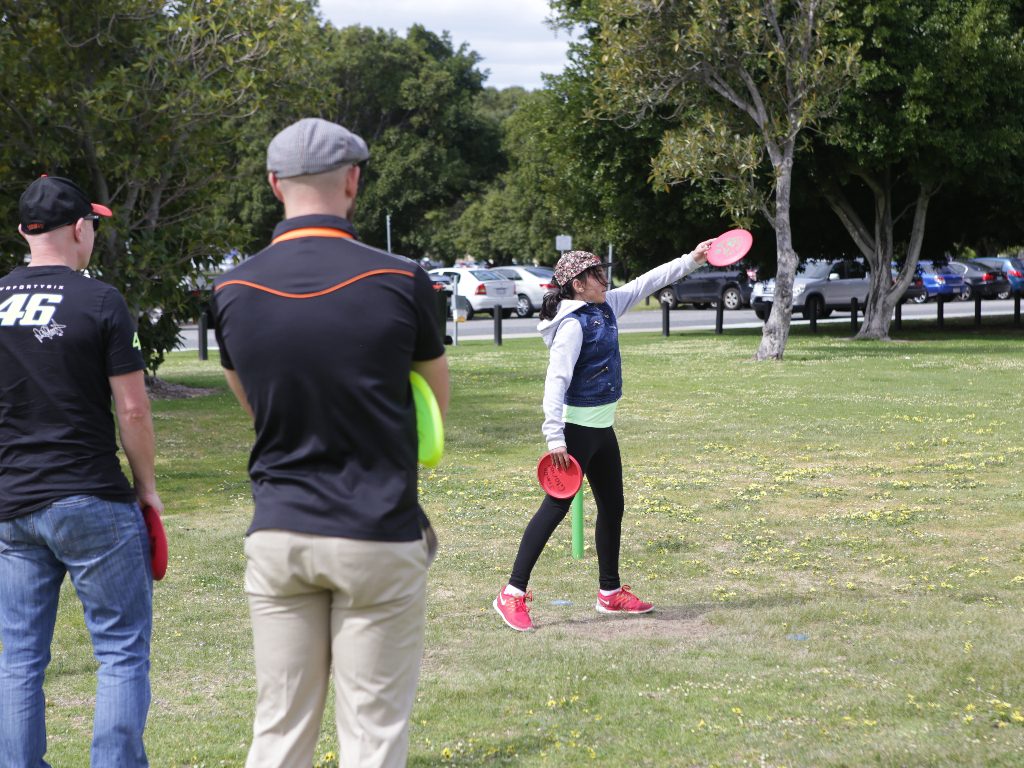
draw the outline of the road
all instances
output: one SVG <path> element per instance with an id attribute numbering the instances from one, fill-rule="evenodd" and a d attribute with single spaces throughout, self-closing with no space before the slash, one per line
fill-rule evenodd
<path id="1" fill-rule="evenodd" d="M 714 309 L 701 310 L 687 308 L 670 311 L 670 332 L 688 330 L 711 330 L 715 328 L 716 313 Z M 634 310 L 619 319 L 620 332 L 662 332 L 662 311 L 655 309 L 646 311 Z M 470 321 L 458 323 L 458 342 L 473 340 L 494 340 L 495 323 L 489 315 L 480 314 Z M 538 337 L 536 329 L 537 320 L 536 316 L 529 319 L 510 318 L 502 320 L 502 339 Z M 725 311 L 723 318 L 723 328 L 760 328 L 762 324 L 750 309 Z M 930 302 L 922 305 L 904 304 L 902 311 L 903 320 L 922 319 L 935 321 L 937 314 L 936 305 Z M 1011 300 L 990 300 L 982 302 L 982 317 L 1013 314 L 1015 303 Z M 943 310 L 945 318 L 974 317 L 974 302 L 946 302 Z M 178 350 L 197 350 L 198 336 L 196 325 L 182 327 Z M 849 313 L 835 315 L 822 323 L 849 323 Z M 209 350 L 217 349 L 213 332 L 208 331 Z M 449 320 L 447 327 L 447 334 L 455 336 L 455 324 Z M 803 319 L 795 319 L 793 325 L 807 324 Z"/>

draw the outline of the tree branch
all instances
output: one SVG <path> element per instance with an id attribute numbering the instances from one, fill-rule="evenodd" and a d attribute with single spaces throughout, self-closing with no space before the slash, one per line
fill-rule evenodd
<path id="1" fill-rule="evenodd" d="M 858 249 L 867 259 L 871 259 L 876 250 L 876 241 L 855 210 L 849 200 L 835 182 L 830 179 L 821 185 L 821 192 L 853 240 Z"/>
<path id="2" fill-rule="evenodd" d="M 752 119 L 758 127 L 763 129 L 764 117 L 759 114 L 754 104 L 748 102 L 741 98 L 715 68 L 702 64 L 699 69 L 699 74 L 704 83 L 716 93 Z"/>
<path id="3" fill-rule="evenodd" d="M 920 193 L 918 198 L 906 205 L 894 219 L 893 222 L 895 224 L 899 222 L 913 209 L 915 213 L 915 226 L 916 222 L 917 212 L 920 205 Z M 927 192 L 929 198 L 935 195 L 942 187 L 942 182 L 934 185 L 928 185 Z"/>

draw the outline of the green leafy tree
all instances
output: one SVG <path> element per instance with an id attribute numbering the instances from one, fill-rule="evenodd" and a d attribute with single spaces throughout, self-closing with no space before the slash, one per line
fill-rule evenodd
<path id="1" fill-rule="evenodd" d="M 19 193 L 40 172 L 73 176 L 99 201 L 114 209 L 115 220 L 100 231 L 90 272 L 120 288 L 140 319 L 140 336 L 149 370 L 154 372 L 176 340 L 179 323 L 199 311 L 199 303 L 189 290 L 205 269 L 253 239 L 238 214 L 240 189 L 259 182 L 239 170 L 252 168 L 251 155 L 264 152 L 270 126 L 260 111 L 275 105 L 282 90 L 296 103 L 314 109 L 326 83 L 312 54 L 322 37 L 313 4 L 288 0 L 179 0 L 101 0 L 88 6 L 69 0 L 29 0 L 8 4 L 0 16 L 0 176 L 0 213 L 12 222 Z M 4 227 L 0 249 L 9 266 L 20 259 L 25 247 Z"/>
<path id="2" fill-rule="evenodd" d="M 464 197 L 480 190 L 502 170 L 499 123 L 477 107 L 486 74 L 477 68 L 480 58 L 465 45 L 455 49 L 447 32 L 439 35 L 414 24 L 404 38 L 392 31 L 357 26 L 340 29 L 329 60 L 333 83 L 332 98 L 326 115 L 362 135 L 371 147 L 366 186 L 356 207 L 355 222 L 365 240 L 383 248 L 386 243 L 386 219 L 391 216 L 393 249 L 408 256 L 438 258 L 451 251 L 451 227 L 464 207 Z"/>
<path id="3" fill-rule="evenodd" d="M 456 223 L 455 245 L 460 256 L 498 263 L 550 263 L 556 258 L 555 235 L 572 231 L 557 195 L 558 173 L 552 167 L 553 157 L 560 152 L 550 131 L 550 92 L 545 89 L 527 94 L 520 99 L 516 108 L 502 123 L 504 153 L 510 168 L 469 204 Z"/>
<path id="4" fill-rule="evenodd" d="M 845 92 L 842 108 L 816 145 L 814 181 L 871 267 L 872 277 L 864 321 L 856 338 L 887 339 L 893 309 L 911 280 L 925 242 L 940 256 L 955 240 L 997 234 L 1002 220 L 1016 216 L 1022 204 L 1018 173 L 1024 147 L 1024 42 L 1019 24 L 1021 3 L 987 0 L 846 0 L 846 21 L 860 44 L 862 62 L 856 87 Z M 941 220 L 927 232 L 928 211 L 933 200 L 942 193 L 950 201 Z M 894 284 L 889 274 L 892 261 L 903 264 Z M 975 229 L 984 220 L 988 233 Z"/>
<path id="5" fill-rule="evenodd" d="M 551 263 L 559 256 L 553 244 L 557 234 L 572 234 L 574 247 L 585 248 L 604 256 L 612 245 L 617 278 L 662 262 L 670 255 L 688 248 L 722 226 L 717 214 L 687 188 L 654 189 L 649 180 L 651 156 L 657 152 L 662 127 L 654 119 L 628 129 L 601 117 L 595 109 L 597 97 L 593 72 L 596 62 L 593 46 L 586 40 L 573 44 L 570 65 L 563 73 L 546 78 L 545 87 L 526 96 L 505 123 L 504 149 L 510 167 L 483 197 L 471 204 L 459 222 L 461 251 L 504 263 L 509 261 Z"/>
<path id="6" fill-rule="evenodd" d="M 857 45 L 848 39 L 838 0 L 567 0 L 555 3 L 566 22 L 589 20 L 602 65 L 597 71 L 604 110 L 608 114 L 634 121 L 654 116 L 670 120 L 653 163 L 655 184 L 700 184 L 705 191 L 714 191 L 724 213 L 744 224 L 757 212 L 764 216 L 775 232 L 778 265 L 774 308 L 764 328 L 756 359 L 782 359 L 789 331 L 793 280 L 798 262 L 790 219 L 793 171 L 804 132 L 819 125 L 836 110 L 839 95 L 850 85 L 857 66 Z"/>

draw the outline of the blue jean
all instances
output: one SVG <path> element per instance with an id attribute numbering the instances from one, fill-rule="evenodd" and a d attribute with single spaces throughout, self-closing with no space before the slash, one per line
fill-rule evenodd
<path id="1" fill-rule="evenodd" d="M 105 501 L 91 496 L 67 497 L 41 510 L 10 520 L 0 521 L 0 717 L 0 768 L 44 768 L 46 747 L 45 704 L 43 685 L 56 619 L 59 595 L 65 573 L 69 574 L 82 605 L 95 656 L 99 663 L 90 765 L 132 768 L 148 765 L 142 738 L 150 702 L 149 657 L 152 623 L 152 580 L 147 532 L 138 504 Z"/>

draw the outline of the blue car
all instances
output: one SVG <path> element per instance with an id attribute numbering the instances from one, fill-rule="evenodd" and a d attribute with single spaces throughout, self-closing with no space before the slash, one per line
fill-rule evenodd
<path id="1" fill-rule="evenodd" d="M 1021 259 L 1013 257 L 978 257 L 973 260 L 1002 271 L 1010 281 L 1010 287 L 1012 292 L 1024 292 L 1024 263 Z"/>
<path id="2" fill-rule="evenodd" d="M 960 298 L 963 288 L 963 279 L 962 275 L 950 268 L 946 262 L 938 262 L 923 260 L 918 263 L 917 272 L 923 280 L 925 291 L 923 295 L 915 296 L 912 300 L 916 303 L 923 303 L 931 299 L 953 300 Z"/>

